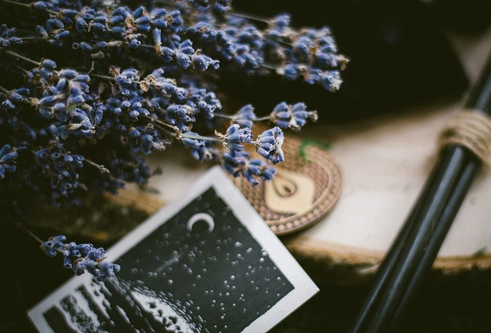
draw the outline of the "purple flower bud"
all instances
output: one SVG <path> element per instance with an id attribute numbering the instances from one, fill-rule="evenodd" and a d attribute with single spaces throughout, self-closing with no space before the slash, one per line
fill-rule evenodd
<path id="1" fill-rule="evenodd" d="M 55 39 L 58 40 L 62 40 L 67 39 L 70 35 L 70 31 L 66 30 L 64 31 L 63 31 L 55 35 Z"/>
<path id="2" fill-rule="evenodd" d="M 36 1 L 38 2 L 34 2 L 32 5 L 35 9 L 42 10 L 46 10 L 50 8 L 51 8 L 51 4 L 49 2 L 45 1 Z"/>
<path id="3" fill-rule="evenodd" d="M 134 49 L 138 48 L 141 44 L 141 42 L 135 38 L 133 40 L 132 38 L 128 44 L 129 47 Z"/>
<path id="4" fill-rule="evenodd" d="M 13 152 L 6 154 L 1 157 L 0 160 L 0 164 L 9 164 L 13 162 L 18 156 L 18 153 L 16 152 Z"/>
<path id="5" fill-rule="evenodd" d="M 328 71 L 323 74 L 322 79 L 322 84 L 325 89 L 331 92 L 335 92 L 335 91 L 339 90 L 340 87 L 342 82 L 339 71 L 334 70 L 336 71 Z"/>
<path id="6" fill-rule="evenodd" d="M 232 124 L 227 130 L 226 135 L 218 135 L 225 140 L 223 144 L 234 150 L 239 150 L 240 152 L 244 148 L 239 144 L 244 143 L 252 143 L 253 137 L 251 132 L 251 128 L 247 127 L 241 128 L 239 124 Z"/>
<path id="7" fill-rule="evenodd" d="M 156 28 L 162 29 L 166 29 L 168 26 L 168 22 L 163 19 L 157 19 L 153 21 L 153 25 L 154 24 Z"/>
<path id="8" fill-rule="evenodd" d="M 46 28 L 48 32 L 51 32 L 53 30 L 63 29 L 64 27 L 64 25 L 62 21 L 58 19 L 48 19 L 46 22 Z"/>
<path id="9" fill-rule="evenodd" d="M 205 147 L 205 141 L 201 139 L 195 138 L 197 139 L 187 137 L 183 137 L 181 140 L 183 144 L 184 144 L 192 148 L 200 149 Z M 193 132 L 186 132 L 186 135 L 191 136 L 198 136 L 198 134 Z"/>
<path id="10" fill-rule="evenodd" d="M 273 20 L 271 20 L 271 24 L 280 28 L 284 28 L 290 25 L 291 19 L 290 15 L 288 14 L 282 14 L 273 18 Z"/>
<path id="11" fill-rule="evenodd" d="M 193 55 L 192 58 L 193 64 L 196 69 L 200 71 L 205 71 L 209 66 L 212 60 L 212 59 L 208 57 L 205 55 Z"/>
<path id="12" fill-rule="evenodd" d="M 281 149 L 284 139 L 283 133 L 279 127 L 275 127 L 272 129 L 266 130 L 257 138 L 256 143 L 256 149 L 259 154 L 274 164 L 284 161 L 284 154 Z"/>
<path id="13" fill-rule="evenodd" d="M 109 262 L 103 261 L 100 265 L 100 273 L 97 277 L 96 275 L 97 280 L 102 281 L 106 280 L 105 279 L 114 277 L 116 273 L 120 271 L 120 265 L 114 264 Z"/>
<path id="14" fill-rule="evenodd" d="M 249 104 L 242 107 L 233 118 L 233 121 L 238 124 L 242 127 L 247 127 L 252 128 L 253 126 L 253 122 L 256 118 L 256 116 L 254 113 L 254 109 L 252 105 Z"/>
<path id="15" fill-rule="evenodd" d="M 97 261 L 105 258 L 105 250 L 102 248 L 94 248 L 90 250 L 87 255 L 87 258 L 93 261 Z"/>
<path id="16" fill-rule="evenodd" d="M 15 172 L 16 170 L 16 166 L 12 163 L 14 163 L 18 156 L 18 152 L 12 151 L 11 145 L 5 144 L 0 150 L 0 179 L 6 178 L 5 177 L 5 172 Z"/>
<path id="17" fill-rule="evenodd" d="M 186 69 L 190 67 L 192 63 L 192 60 L 190 56 L 186 54 L 181 52 L 177 52 L 176 55 L 176 59 L 178 64 L 181 68 Z"/>
<path id="18" fill-rule="evenodd" d="M 299 76 L 299 73 L 297 69 L 297 65 L 295 64 L 289 64 L 285 66 L 278 71 L 279 74 L 284 76 L 287 79 L 291 81 L 292 81 L 296 80 Z"/>
<path id="19" fill-rule="evenodd" d="M 76 21 L 75 27 L 76 27 L 77 32 L 82 33 L 80 32 L 84 32 L 88 30 L 88 24 L 83 18 L 79 17 Z"/>
<path id="20" fill-rule="evenodd" d="M 70 80 L 75 78 L 78 74 L 77 72 L 71 69 L 64 69 L 59 72 L 59 74 L 60 76 Z"/>

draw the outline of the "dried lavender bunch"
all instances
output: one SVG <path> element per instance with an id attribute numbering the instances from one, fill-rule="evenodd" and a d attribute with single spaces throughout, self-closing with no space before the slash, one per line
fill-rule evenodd
<path id="1" fill-rule="evenodd" d="M 174 64 L 183 69 L 191 68 L 203 71 L 211 66 L 216 70 L 220 65 L 219 59 L 225 70 L 241 70 L 249 75 L 275 73 L 289 80 L 301 79 L 310 84 L 320 84 L 330 91 L 336 91 L 342 82 L 339 71 L 343 69 L 348 59 L 338 53 L 335 41 L 329 28 L 325 27 L 319 29 L 305 28 L 300 30 L 290 27 L 290 15 L 283 14 L 269 20 L 259 20 L 265 28 L 261 29 L 249 20 L 239 15 L 219 12 L 209 9 L 220 4 L 217 0 L 212 7 L 210 1 L 187 1 L 194 6 L 188 7 L 153 8 L 147 11 L 144 7 L 138 7 L 135 11 L 121 5 L 114 10 L 109 10 L 101 6 L 97 8 L 86 7 L 75 9 L 65 9 L 57 2 L 38 1 L 32 4 L 34 20 L 38 23 L 32 36 L 21 38 L 12 43 L 34 42 L 45 43 L 57 48 L 77 50 L 85 60 L 112 58 L 122 54 L 166 64 Z M 12 0 L 1 0 L 10 4 Z M 170 5 L 163 1 L 162 6 Z"/>
<path id="2" fill-rule="evenodd" d="M 144 185 L 152 174 L 143 158 L 154 151 L 162 151 L 176 140 L 188 148 L 194 158 L 200 161 L 210 160 L 220 163 L 233 176 L 244 176 L 253 186 L 274 177 L 276 164 L 284 161 L 282 146 L 284 138 L 283 129 L 300 130 L 309 119 L 315 122 L 318 113 L 308 110 L 304 103 L 279 103 L 267 117 L 257 117 L 251 104 L 244 106 L 234 114 L 224 109 L 209 81 L 208 72 L 215 76 L 227 71 L 256 75 L 275 74 L 290 80 L 303 79 L 310 84 L 320 84 L 330 91 L 337 91 L 341 82 L 339 72 L 348 60 L 338 53 L 331 33 L 327 28 L 297 30 L 291 27 L 289 16 L 283 15 L 262 22 L 262 30 L 247 19 L 229 11 L 230 0 L 190 0 L 170 4 L 154 0 L 148 9 L 71 0 L 25 3 L 12 0 L 0 0 L 0 183 L 1 202 L 6 211 L 12 211 L 12 218 L 29 206 L 29 200 L 41 198 L 53 205 L 82 204 L 84 194 L 89 191 L 117 193 L 128 181 Z M 271 123 L 272 127 L 255 137 L 251 130 L 254 124 L 262 121 Z M 251 158 L 250 150 L 255 150 L 263 159 Z M 223 122 L 230 122 L 224 131 Z M 69 249 L 66 244 L 59 249 Z"/>
<path id="3" fill-rule="evenodd" d="M 340 70 L 344 69 L 348 59 L 337 53 L 337 47 L 329 27 L 318 29 L 295 29 L 290 26 L 290 18 L 289 14 L 283 14 L 268 20 L 260 20 L 266 25 L 266 29 L 260 29 L 245 18 L 232 15 L 221 17 L 208 12 L 204 14 L 191 15 L 190 26 L 184 33 L 207 54 L 223 61 L 224 65 L 235 70 L 239 69 L 250 75 L 263 75 L 268 74 L 272 71 L 291 82 L 301 78 L 308 84 L 321 84 L 327 91 L 337 91 L 341 85 Z"/>

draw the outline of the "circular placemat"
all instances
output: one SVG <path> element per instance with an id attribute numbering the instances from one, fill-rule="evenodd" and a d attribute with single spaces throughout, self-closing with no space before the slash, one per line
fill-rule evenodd
<path id="1" fill-rule="evenodd" d="M 342 188 L 342 176 L 340 168 L 335 162 L 326 147 L 312 141 L 299 139 L 293 136 L 287 136 L 283 148 L 285 155 L 285 162 L 277 166 L 277 174 L 272 181 L 262 183 L 254 187 L 246 180 L 241 177 L 233 179 L 238 187 L 251 204 L 276 234 L 283 235 L 303 229 L 317 222 L 329 212 L 338 201 Z"/>

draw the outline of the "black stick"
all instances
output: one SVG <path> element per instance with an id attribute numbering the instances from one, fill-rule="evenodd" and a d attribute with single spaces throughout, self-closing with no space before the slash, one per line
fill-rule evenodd
<path id="1" fill-rule="evenodd" d="M 368 325 L 367 332 L 385 332 L 390 324 L 401 299 L 404 295 L 404 293 L 411 280 L 412 276 L 425 252 L 431 234 L 436 227 L 436 223 L 439 219 L 455 185 L 464 163 L 464 156 L 462 148 L 457 150 L 455 146 L 445 149 L 439 162 L 434 170 L 434 177 L 432 182 L 430 182 L 430 189 L 415 217 L 415 223 L 408 235 L 406 242 L 403 246 L 389 277 L 381 293 L 379 302 L 370 323 Z"/>
<path id="2" fill-rule="evenodd" d="M 393 274 L 396 270 L 400 270 L 397 266 L 401 261 L 402 252 L 407 250 L 412 241 L 410 239 L 421 225 L 421 211 L 425 208 L 424 205 L 428 206 L 428 196 L 435 196 L 435 184 L 439 184 L 443 182 L 447 188 L 451 186 L 457 177 L 450 177 L 446 174 L 435 170 L 428 181 L 422 195 L 419 198 L 418 203 L 413 209 L 410 215 L 382 263 L 377 273 L 375 284 L 370 293 L 367 300 L 364 305 L 351 332 L 366 332 L 369 324 L 377 317 L 382 298 L 386 293 L 386 288 L 391 282 Z M 450 161 L 451 154 L 448 150 L 441 158 L 438 165 L 446 165 L 451 162 L 452 168 L 452 173 L 459 169 L 460 165 L 457 161 Z M 443 189 L 437 196 L 441 198 L 446 189 Z"/>
<path id="3" fill-rule="evenodd" d="M 403 226 L 378 269 L 374 282 L 374 286 L 367 298 L 358 316 L 358 319 L 351 331 L 354 333 L 363 332 L 367 321 L 379 299 L 382 289 L 386 282 L 404 243 L 414 223 L 416 213 L 421 205 L 424 195 L 419 197 L 417 204 L 415 204 L 407 221 Z M 423 190 L 423 194 L 428 192 L 428 186 Z"/>
<path id="4" fill-rule="evenodd" d="M 432 265 L 437 256 L 439 251 L 457 213 L 459 208 L 464 200 L 473 180 L 479 169 L 480 163 L 475 157 L 464 169 L 459 181 L 456 186 L 452 195 L 434 231 L 424 255 L 414 275 L 394 316 L 392 327 L 389 331 L 394 332 L 398 332 L 399 325 L 404 318 L 414 298 L 421 287 L 426 277 L 431 270 Z"/>
<path id="5" fill-rule="evenodd" d="M 385 332 L 391 327 L 395 319 L 401 318 L 404 310 L 412 297 L 411 294 L 418 289 L 425 276 L 430 269 L 433 262 L 458 209 L 465 194 L 480 165 L 466 148 L 454 145 L 445 149 L 427 184 L 425 192 L 419 198 L 420 205 L 415 207 L 400 233 L 383 262 L 379 270 L 375 285 L 363 307 L 351 332 Z M 491 57 L 478 83 L 470 95 L 467 107 L 489 113 L 491 102 Z M 470 173 L 469 164 L 476 164 L 474 171 Z"/>

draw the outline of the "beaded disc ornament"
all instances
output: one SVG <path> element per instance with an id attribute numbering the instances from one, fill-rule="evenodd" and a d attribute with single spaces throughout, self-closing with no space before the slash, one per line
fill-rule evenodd
<path id="1" fill-rule="evenodd" d="M 339 198 L 342 188 L 342 176 L 341 171 L 326 148 L 314 142 L 305 140 L 290 136 L 283 146 L 283 151 L 288 162 L 277 168 L 277 174 L 272 181 L 262 183 L 254 187 L 242 177 L 233 179 L 237 186 L 255 209 L 277 235 L 283 235 L 298 231 L 314 224 L 332 210 Z"/>

